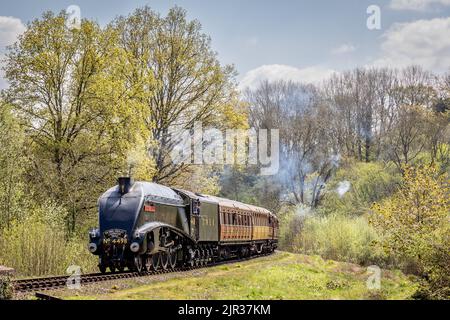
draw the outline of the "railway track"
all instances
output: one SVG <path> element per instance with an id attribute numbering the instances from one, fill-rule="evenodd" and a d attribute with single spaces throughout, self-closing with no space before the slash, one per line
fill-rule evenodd
<path id="1" fill-rule="evenodd" d="M 141 277 L 159 275 L 169 273 L 184 272 L 226 264 L 240 262 L 262 257 L 272 254 L 273 253 L 265 253 L 245 258 L 237 259 L 233 259 L 217 262 L 210 263 L 205 266 L 196 266 L 182 267 L 173 269 L 138 272 L 129 271 L 103 274 L 99 273 L 82 274 L 80 278 L 80 284 L 83 285 L 104 281 L 121 279 Z M 66 286 L 70 276 L 55 276 L 53 277 L 22 279 L 13 280 L 14 288 L 16 292 L 29 292 L 62 288 Z"/>

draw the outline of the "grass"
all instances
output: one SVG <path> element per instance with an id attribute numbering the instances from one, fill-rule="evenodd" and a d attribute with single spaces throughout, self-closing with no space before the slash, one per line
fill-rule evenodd
<path id="1" fill-rule="evenodd" d="M 416 284 L 410 279 L 398 271 L 382 271 L 381 284 L 381 290 L 371 290 L 367 288 L 366 281 L 370 275 L 365 268 L 353 264 L 324 260 L 317 256 L 310 256 L 279 252 L 274 255 L 239 263 L 198 270 L 186 273 L 170 274 L 161 279 L 155 280 L 150 277 L 122 280 L 106 284 L 101 284 L 102 288 L 87 286 L 75 293 L 71 291 L 59 291 L 59 295 L 66 299 L 165 299 L 250 299 L 274 299 L 278 300 L 305 299 L 409 299 L 416 289 Z"/>

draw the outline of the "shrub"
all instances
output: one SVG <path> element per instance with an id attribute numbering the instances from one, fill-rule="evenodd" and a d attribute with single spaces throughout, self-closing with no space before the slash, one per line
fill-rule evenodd
<path id="1" fill-rule="evenodd" d="M 450 187 L 447 174 L 440 174 L 436 166 L 421 166 L 416 168 L 404 167 L 404 183 L 401 189 L 391 197 L 373 206 L 374 212 L 370 220 L 382 236 L 379 243 L 385 251 L 398 257 L 403 267 L 414 265 L 414 271 L 424 278 L 421 295 L 431 298 L 450 298 L 450 253 L 448 249 L 450 245 L 450 228 L 449 223 L 450 203 L 449 199 Z"/>
<path id="2" fill-rule="evenodd" d="M 323 214 L 361 215 L 367 213 L 374 202 L 378 201 L 390 195 L 397 190 L 401 182 L 401 175 L 394 170 L 379 163 L 353 163 L 343 167 L 337 171 L 335 176 L 326 187 L 326 192 L 322 201 L 321 206 L 318 211 Z"/>
<path id="3" fill-rule="evenodd" d="M 302 233 L 304 221 L 304 216 L 298 215 L 298 210 L 294 207 L 283 207 L 279 213 L 280 230 L 279 243 L 279 249 L 289 251 L 294 251 L 294 241 L 298 234 Z"/>
<path id="4" fill-rule="evenodd" d="M 12 299 L 14 290 L 13 291 L 13 286 L 9 277 L 5 276 L 0 276 L 0 300 L 8 300 Z"/>
<path id="5" fill-rule="evenodd" d="M 68 239 L 64 223 L 65 211 L 60 207 L 52 203 L 47 203 L 39 207 L 27 210 L 28 216 L 22 220 L 17 220 L 13 222 L 10 228 L 2 230 L 0 237 L 0 263 L 13 267 L 20 275 L 29 276 L 35 276 L 55 274 L 65 274 L 67 267 L 72 264 L 79 265 L 83 268 L 83 271 L 91 271 L 95 266 L 95 257 L 89 254 L 85 242 L 75 238 Z"/>
<path id="6" fill-rule="evenodd" d="M 294 251 L 309 254 L 316 254 L 328 259 L 351 262 L 365 265 L 374 264 L 383 264 L 385 260 L 385 256 L 374 245 L 375 241 L 378 237 L 374 229 L 368 223 L 365 217 L 347 217 L 334 214 L 335 215 L 309 217 L 305 218 L 302 231 L 294 238 Z"/>
<path id="7" fill-rule="evenodd" d="M 378 237 L 374 228 L 370 226 L 364 216 L 356 217 L 352 217 L 336 214 L 331 214 L 326 216 L 320 215 L 313 211 L 306 211 L 303 209 L 295 207 L 284 207 L 280 212 L 280 240 L 279 238 L 280 249 L 298 253 L 319 255 L 324 258 L 368 265 L 373 264 L 384 265 L 388 262 L 387 258 L 379 248 L 374 245 Z"/>

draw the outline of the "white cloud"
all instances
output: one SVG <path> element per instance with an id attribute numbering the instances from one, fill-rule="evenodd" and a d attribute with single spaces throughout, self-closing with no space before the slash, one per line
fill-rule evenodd
<path id="1" fill-rule="evenodd" d="M 2 61 L 4 58 L 4 53 L 7 46 L 12 44 L 16 41 L 18 36 L 25 31 L 26 27 L 21 21 L 20 19 L 14 17 L 0 16 L 0 69 L 1 67 Z M 7 84 L 3 76 L 3 72 L 4 71 L 0 70 L 0 89 L 6 88 Z"/>
<path id="2" fill-rule="evenodd" d="M 4 52 L 4 47 L 13 44 L 16 40 L 18 35 L 24 32 L 26 28 L 24 24 L 22 23 L 20 19 L 13 17 L 0 16 L 0 50 Z"/>
<path id="3" fill-rule="evenodd" d="M 331 50 L 332 54 L 337 55 L 349 53 L 353 52 L 357 49 L 356 48 L 354 45 L 350 44 L 342 44 L 342 45 Z"/>
<path id="4" fill-rule="evenodd" d="M 390 7 L 391 8 L 397 10 L 405 10 L 420 11 L 424 11 L 433 7 L 441 5 L 442 6 L 449 6 L 450 4 L 450 0 L 391 0 Z"/>
<path id="5" fill-rule="evenodd" d="M 419 65 L 430 70 L 441 71 L 447 70 L 450 66 L 450 17 L 448 18 L 438 18 L 430 20 L 419 20 L 407 23 L 396 23 L 388 30 L 382 36 L 383 41 L 381 45 L 382 56 L 371 64 L 378 66 L 389 66 L 398 68 L 413 64 Z"/>
<path id="6" fill-rule="evenodd" d="M 262 81 L 266 80 L 270 81 L 285 80 L 306 83 L 316 83 L 327 78 L 336 71 L 319 66 L 314 66 L 300 69 L 292 66 L 276 64 L 270 65 L 263 65 L 246 73 L 239 84 L 240 91 L 248 88 L 253 89 Z"/>

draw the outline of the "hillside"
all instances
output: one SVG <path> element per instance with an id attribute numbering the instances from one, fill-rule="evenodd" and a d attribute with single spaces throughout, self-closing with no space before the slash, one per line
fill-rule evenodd
<path id="1" fill-rule="evenodd" d="M 370 275 L 365 268 L 352 264 L 324 260 L 320 257 L 300 255 L 283 252 L 278 252 L 274 255 L 238 263 L 197 270 L 189 272 L 164 275 L 153 277 L 111 281 L 83 287 L 80 291 L 61 290 L 48 293 L 67 299 L 244 299 L 407 299 L 414 293 L 416 286 L 409 278 L 397 271 L 382 271 L 381 290 L 369 290 L 366 286 L 366 281 Z"/>

